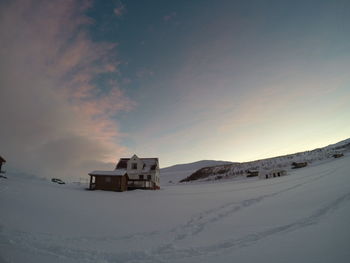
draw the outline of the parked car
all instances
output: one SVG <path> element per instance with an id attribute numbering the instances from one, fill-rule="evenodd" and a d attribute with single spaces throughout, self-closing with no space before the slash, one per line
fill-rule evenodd
<path id="1" fill-rule="evenodd" d="M 60 179 L 56 178 L 52 178 L 51 181 L 55 183 L 61 184 L 65 184 L 65 182 Z"/>
<path id="2" fill-rule="evenodd" d="M 344 154 L 342 153 L 336 153 L 332 155 L 334 158 L 339 158 L 344 156 Z"/>
<path id="3" fill-rule="evenodd" d="M 293 162 L 292 165 L 292 169 L 302 168 L 307 166 L 308 163 L 306 162 Z"/>

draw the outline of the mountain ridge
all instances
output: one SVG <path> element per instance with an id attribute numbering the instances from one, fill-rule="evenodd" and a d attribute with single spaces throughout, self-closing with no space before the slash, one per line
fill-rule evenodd
<path id="1" fill-rule="evenodd" d="M 318 148 L 302 152 L 299 152 L 286 155 L 273 157 L 246 162 L 223 165 L 218 165 L 210 167 L 204 167 L 196 171 L 189 176 L 181 180 L 180 183 L 206 179 L 207 180 L 215 180 L 240 176 L 246 176 L 248 170 L 259 170 L 284 169 L 288 170 L 293 162 L 304 162 L 311 163 L 332 158 L 334 153 L 343 153 L 350 151 L 350 138 L 338 142 L 321 148 Z"/>

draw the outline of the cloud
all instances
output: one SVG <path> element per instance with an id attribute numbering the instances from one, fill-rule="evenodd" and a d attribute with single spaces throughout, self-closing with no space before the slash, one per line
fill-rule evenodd
<path id="1" fill-rule="evenodd" d="M 118 17 L 121 17 L 126 12 L 126 8 L 125 5 L 124 5 L 121 3 L 119 3 L 117 7 L 113 10 L 115 15 Z"/>
<path id="2" fill-rule="evenodd" d="M 119 112 L 132 110 L 136 105 L 122 91 L 118 82 L 114 77 L 102 88 L 94 83 L 99 75 L 117 73 L 119 62 L 115 55 L 116 43 L 97 43 L 91 40 L 88 33 L 88 26 L 94 22 L 83 13 L 92 5 L 89 1 L 23 1 L 3 2 L 0 7 L 0 31 L 2 40 L 0 44 L 0 85 L 1 111 L 0 122 L 3 126 L 0 131 L 1 153 L 8 161 L 7 165 L 18 170 L 49 177 L 56 176 L 84 176 L 92 169 L 112 167 L 109 163 L 129 151 L 118 144 L 122 138 L 118 125 L 113 119 Z"/>
<path id="3" fill-rule="evenodd" d="M 163 16 L 163 20 L 166 22 L 167 22 L 173 19 L 177 16 L 177 13 L 175 12 L 173 12 L 167 15 Z"/>
<path id="4" fill-rule="evenodd" d="M 136 77 L 139 78 L 151 77 L 154 76 L 154 71 L 146 68 L 144 68 L 136 72 Z"/>

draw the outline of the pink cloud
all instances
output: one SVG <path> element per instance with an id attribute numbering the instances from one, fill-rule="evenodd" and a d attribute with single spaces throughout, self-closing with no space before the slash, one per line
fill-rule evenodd
<path id="1" fill-rule="evenodd" d="M 120 5 L 113 10 L 115 15 L 118 17 L 121 17 L 126 11 L 125 5 L 121 4 L 118 4 Z"/>
<path id="2" fill-rule="evenodd" d="M 114 118 L 119 112 L 132 110 L 136 104 L 126 96 L 118 81 L 111 81 L 102 89 L 95 85 L 94 79 L 101 73 L 117 72 L 120 62 L 116 56 L 117 43 L 95 42 L 90 38 L 87 28 L 93 21 L 84 14 L 91 5 L 91 1 L 68 0 L 63 2 L 58 0 L 46 1 L 17 0 L 9 2 L 0 9 L 1 22 L 0 27 L 2 38 L 0 45 L 1 58 L 0 65 L 4 70 L 0 83 L 2 87 L 2 93 L 8 100 L 0 107 L 5 114 L 0 121 L 7 124 L 7 130 L 0 130 L 0 138 L 7 138 L 7 142 L 1 143 L 5 155 L 19 168 L 45 175 L 47 170 L 52 177 L 58 160 L 62 160 L 60 174 L 66 171 L 67 175 L 85 175 L 89 170 L 99 167 L 89 167 L 86 163 L 98 162 L 102 165 L 106 161 L 114 161 L 129 150 L 119 144 L 123 135 L 119 131 L 119 127 Z"/>

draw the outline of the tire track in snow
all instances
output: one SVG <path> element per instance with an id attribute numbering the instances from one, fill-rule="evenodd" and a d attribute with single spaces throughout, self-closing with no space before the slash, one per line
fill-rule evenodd
<path id="1" fill-rule="evenodd" d="M 305 185 L 311 182 L 315 182 L 330 174 L 330 171 L 327 170 L 325 173 L 315 178 L 309 179 L 303 182 L 281 190 L 276 192 L 259 196 L 254 198 L 248 199 L 238 202 L 234 201 L 220 206 L 217 208 L 211 209 L 200 213 L 191 218 L 188 222 L 183 225 L 174 228 L 171 232 L 176 234 L 174 242 L 180 241 L 190 236 L 194 236 L 198 234 L 204 230 L 206 226 L 217 222 L 231 215 L 244 209 L 259 203 L 268 198 L 271 198 L 290 191 Z M 333 173 L 336 170 L 332 170 Z"/>
<path id="2" fill-rule="evenodd" d="M 119 252 L 110 252 L 98 250 L 91 248 L 90 249 L 75 247 L 79 242 L 106 242 L 121 241 L 145 238 L 149 238 L 170 233 L 154 232 L 147 232 L 118 237 L 80 237 L 72 238 L 62 237 L 46 234 L 34 234 L 16 231 L 7 231 L 3 228 L 0 228 L 0 244 L 8 244 L 18 246 L 25 250 L 37 253 L 45 254 L 57 257 L 76 260 L 76 262 L 162 262 L 172 259 L 179 258 L 179 259 L 211 254 L 229 249 L 247 246 L 264 238 L 280 233 L 287 232 L 311 225 L 329 212 L 338 208 L 340 204 L 350 199 L 350 193 L 337 199 L 329 205 L 317 211 L 309 217 L 302 219 L 290 224 L 284 225 L 237 239 L 230 239 L 218 242 L 212 246 L 195 247 L 184 249 L 178 249 L 175 245 L 190 236 L 196 235 L 203 231 L 208 225 L 216 222 L 244 209 L 252 206 L 268 198 L 276 196 L 300 187 L 320 179 L 335 171 L 327 171 L 323 174 L 304 181 L 292 186 L 273 193 L 263 195 L 238 202 L 231 202 L 198 214 L 193 217 L 186 223 L 175 228 L 170 231 L 173 237 L 164 245 L 148 250 L 143 250 Z"/>
<path id="3" fill-rule="evenodd" d="M 299 219 L 291 223 L 270 228 L 270 229 L 252 234 L 236 239 L 234 238 L 221 241 L 209 246 L 194 247 L 183 249 L 178 249 L 174 246 L 169 246 L 167 250 L 160 249 L 153 252 L 165 262 L 170 259 L 182 259 L 200 256 L 206 256 L 212 254 L 222 253 L 226 250 L 230 250 L 245 247 L 253 244 L 263 239 L 276 235 L 289 233 L 307 227 L 318 224 L 322 219 L 343 206 L 350 201 L 350 192 L 337 198 L 327 205 L 317 210 L 309 216 Z"/>

